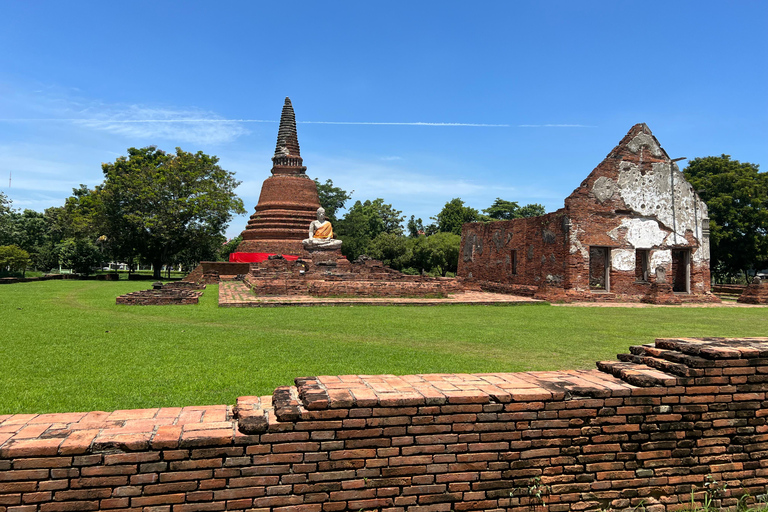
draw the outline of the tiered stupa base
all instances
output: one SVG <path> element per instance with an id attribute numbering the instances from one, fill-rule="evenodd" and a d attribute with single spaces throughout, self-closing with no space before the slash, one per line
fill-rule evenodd
<path id="1" fill-rule="evenodd" d="M 303 247 L 301 240 L 286 240 L 243 240 L 238 246 L 237 253 L 261 253 L 285 255 L 293 255 L 309 259 L 310 255 Z"/>

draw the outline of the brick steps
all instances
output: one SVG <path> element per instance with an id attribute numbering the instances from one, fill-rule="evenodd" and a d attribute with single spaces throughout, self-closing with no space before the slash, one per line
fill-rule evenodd
<path id="1" fill-rule="evenodd" d="M 677 379 L 664 372 L 653 369 L 646 365 L 633 362 L 602 361 L 597 363 L 598 369 L 635 386 L 642 387 L 653 387 L 657 386 L 666 387 L 676 385 Z"/>
<path id="2" fill-rule="evenodd" d="M 604 361 L 596 363 L 599 369 L 638 387 L 663 386 L 700 386 L 718 383 L 724 375 L 738 373 L 737 367 L 755 366 L 768 361 L 768 352 L 763 338 L 741 338 L 737 340 L 722 338 L 659 338 L 653 344 L 630 346 L 630 354 L 617 354 L 618 361 Z M 750 374 L 750 370 L 741 370 L 745 375 Z M 752 378 L 755 382 L 759 379 Z"/>

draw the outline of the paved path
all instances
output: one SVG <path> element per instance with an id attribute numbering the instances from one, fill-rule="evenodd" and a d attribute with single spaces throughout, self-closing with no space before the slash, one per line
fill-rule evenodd
<path id="1" fill-rule="evenodd" d="M 465 292 L 452 294 L 445 298 L 399 298 L 395 297 L 379 298 L 329 298 L 306 296 L 265 296 L 261 297 L 254 295 L 242 281 L 220 281 L 219 286 L 219 307 L 265 307 L 288 306 L 315 306 L 394 305 L 418 305 L 422 306 L 431 305 L 457 304 L 472 305 L 499 305 L 542 303 L 544 302 L 525 297 L 483 292 Z"/>

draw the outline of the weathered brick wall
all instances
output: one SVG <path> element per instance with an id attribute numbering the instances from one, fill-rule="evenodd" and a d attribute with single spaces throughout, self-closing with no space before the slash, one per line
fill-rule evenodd
<path id="1" fill-rule="evenodd" d="M 339 259 L 336 265 L 317 265 L 311 261 L 305 260 L 290 261 L 279 258 L 250 264 L 250 271 L 244 278 L 244 283 L 250 287 L 260 296 L 280 295 L 284 296 L 309 295 L 322 297 L 337 296 L 380 297 L 435 296 L 458 292 L 464 290 L 461 280 L 450 278 L 439 278 L 404 274 L 387 267 L 377 260 L 367 260 L 363 262 L 349 262 L 345 259 Z"/>
<path id="2" fill-rule="evenodd" d="M 684 509 L 693 497 L 701 504 L 706 477 L 729 484 L 719 505 L 734 506 L 740 494 L 763 495 L 768 484 L 768 402 L 768 338 L 733 340 L 662 339 L 651 345 L 634 347 L 617 362 L 598 362 L 599 370 L 508 374 L 310 377 L 296 380 L 296 386 L 278 388 L 271 397 L 241 397 L 236 407 L 213 406 L 63 414 L 0 416 L 0 512 L 64 512 L 98 510 L 172 512 L 239 510 L 282 511 L 357 511 L 528 510 L 534 506 L 551 511 L 643 508 L 654 511 Z M 527 493 L 530 486 L 542 485 L 543 504 Z"/>
<path id="3" fill-rule="evenodd" d="M 532 295 L 538 287 L 549 277 L 551 281 L 560 286 L 564 286 L 564 281 L 568 279 L 565 269 L 568 252 L 568 240 L 564 225 L 565 218 L 563 211 L 559 211 L 538 217 L 488 223 L 469 223 L 464 225 L 462 231 L 462 250 L 459 256 L 458 275 L 484 283 L 483 287 L 489 291 L 504 291 L 526 295 Z M 500 288 L 493 285 L 506 285 Z"/>

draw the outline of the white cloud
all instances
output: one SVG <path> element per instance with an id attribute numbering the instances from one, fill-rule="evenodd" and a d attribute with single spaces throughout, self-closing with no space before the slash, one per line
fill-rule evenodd
<path id="1" fill-rule="evenodd" d="M 116 105 L 101 105 L 98 109 L 90 108 L 83 113 L 92 115 L 85 118 L 70 119 L 75 125 L 121 135 L 131 138 L 152 139 L 166 139 L 197 144 L 209 144 L 213 145 L 227 143 L 249 132 L 236 120 L 225 120 L 210 112 L 201 111 L 196 109 L 156 108 L 139 105 L 122 106 Z"/>

